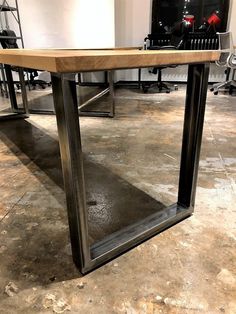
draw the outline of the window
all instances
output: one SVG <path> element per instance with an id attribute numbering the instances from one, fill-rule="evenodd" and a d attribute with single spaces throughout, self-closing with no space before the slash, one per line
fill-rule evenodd
<path id="1" fill-rule="evenodd" d="M 152 33 L 158 33 L 161 25 L 166 29 L 164 30 L 170 31 L 177 23 L 182 21 L 185 15 L 193 15 L 195 18 L 195 29 L 197 29 L 215 13 L 219 18 L 215 27 L 216 31 L 222 32 L 226 31 L 227 27 L 229 6 L 229 0 L 153 0 L 152 17 Z"/>

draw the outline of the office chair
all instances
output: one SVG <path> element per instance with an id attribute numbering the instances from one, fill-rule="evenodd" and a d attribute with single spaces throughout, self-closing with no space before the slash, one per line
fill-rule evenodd
<path id="1" fill-rule="evenodd" d="M 7 38 L 0 38 L 0 42 L 2 46 L 3 49 L 17 49 L 19 48 L 17 44 L 17 39 L 13 37 L 16 37 L 16 35 L 14 31 L 8 29 L 6 30 L 2 30 L 2 33 L 1 31 L 0 36 L 3 36 Z M 24 69 L 29 75 L 29 83 L 35 88 L 37 83 L 41 88 L 45 89 L 45 88 L 47 84 L 45 81 L 39 80 L 34 79 L 39 76 L 37 70 L 33 69 Z M 16 67 L 11 67 L 12 70 L 18 72 L 18 68 Z"/>
<path id="2" fill-rule="evenodd" d="M 172 50 L 177 49 L 179 48 L 171 44 L 172 34 L 170 33 L 159 33 L 157 34 L 149 34 L 144 40 L 144 50 Z M 167 67 L 163 66 L 159 66 L 161 67 L 154 67 L 151 72 L 150 70 L 149 72 L 154 74 L 158 74 L 157 81 L 158 82 L 152 83 L 144 83 L 142 84 L 142 88 L 144 93 L 147 93 L 149 89 L 153 87 L 157 87 L 159 93 L 160 92 L 164 91 L 169 94 L 171 90 L 166 83 L 162 81 L 162 70 Z M 177 86 L 175 86 L 175 89 L 177 89 Z M 172 66 L 170 67 L 174 67 L 176 66 Z"/>
<path id="3" fill-rule="evenodd" d="M 198 32 L 200 31 L 196 32 L 189 32 L 184 35 L 182 41 L 179 46 L 180 46 L 179 49 L 188 50 L 218 50 L 219 48 L 219 39 L 217 34 L 215 33 Z"/>
<path id="4" fill-rule="evenodd" d="M 225 67 L 226 69 L 226 80 L 223 82 L 215 84 L 213 86 L 210 90 L 216 95 L 218 94 L 220 90 L 224 90 L 228 88 L 229 89 L 229 93 L 232 93 L 232 89 L 236 84 L 234 78 L 235 71 L 236 67 L 236 50 L 233 45 L 233 41 L 232 34 L 231 32 L 226 32 L 224 33 L 217 33 L 219 40 L 219 48 L 221 51 L 221 55 L 219 61 L 216 61 L 216 64 L 221 67 Z M 231 81 L 229 78 L 231 69 L 232 71 L 233 69 L 233 75 Z"/>

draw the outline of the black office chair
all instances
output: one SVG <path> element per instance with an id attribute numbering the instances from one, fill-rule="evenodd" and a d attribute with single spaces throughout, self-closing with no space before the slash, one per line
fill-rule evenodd
<path id="1" fill-rule="evenodd" d="M 144 40 L 144 49 L 147 50 L 173 50 L 178 49 L 178 47 L 172 44 L 172 34 L 170 33 L 159 33 L 157 34 L 149 34 Z M 158 82 L 152 83 L 144 83 L 142 84 L 142 88 L 144 93 L 147 93 L 150 88 L 157 87 L 158 92 L 162 92 L 165 91 L 166 93 L 170 93 L 171 89 L 166 83 L 162 81 L 162 70 L 167 67 L 163 66 L 158 66 L 160 67 L 155 67 L 149 72 L 154 74 L 158 74 L 157 81 Z M 175 86 L 175 89 L 177 89 L 177 86 Z M 176 66 L 172 66 L 170 67 L 174 67 Z"/>
<path id="2" fill-rule="evenodd" d="M 14 31 L 8 29 L 6 30 L 2 30 L 2 32 L 0 32 L 0 36 L 3 36 L 7 38 L 0 38 L 0 42 L 2 46 L 3 49 L 17 49 L 19 48 L 17 44 L 17 39 L 13 37 L 16 37 L 16 35 Z M 29 83 L 35 88 L 37 84 L 42 88 L 43 88 L 44 90 L 47 85 L 47 84 L 45 81 L 39 80 L 34 79 L 39 76 L 37 70 L 33 69 L 24 69 L 29 75 Z M 16 67 L 11 67 L 12 70 L 18 72 L 18 68 Z"/>
<path id="3" fill-rule="evenodd" d="M 216 33 L 196 32 L 189 32 L 185 34 L 184 35 L 181 42 L 179 46 L 179 49 L 188 50 L 218 50 L 219 48 L 219 39 Z"/>

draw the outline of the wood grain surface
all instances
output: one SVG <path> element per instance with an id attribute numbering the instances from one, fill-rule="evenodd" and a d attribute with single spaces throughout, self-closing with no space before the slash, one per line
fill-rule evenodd
<path id="1" fill-rule="evenodd" d="M 0 50 L 0 63 L 23 67 L 31 68 L 53 72 L 63 73 L 78 72 L 94 71 L 116 69 L 121 69 L 138 68 L 162 65 L 185 64 L 211 62 L 218 60 L 220 55 L 220 51 L 189 51 L 169 50 L 149 51 L 133 49 L 124 49 L 85 50 L 71 49 L 45 49 L 41 50 L 15 49 L 10 49 Z"/>

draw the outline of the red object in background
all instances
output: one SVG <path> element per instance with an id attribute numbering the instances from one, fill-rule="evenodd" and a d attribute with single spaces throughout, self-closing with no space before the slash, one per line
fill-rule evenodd
<path id="1" fill-rule="evenodd" d="M 184 17 L 184 21 L 187 23 L 191 26 L 193 26 L 195 21 L 195 17 L 192 15 L 187 15 Z"/>
<path id="2" fill-rule="evenodd" d="M 221 20 L 215 11 L 208 19 L 207 22 L 211 25 L 217 25 L 221 23 Z"/>

